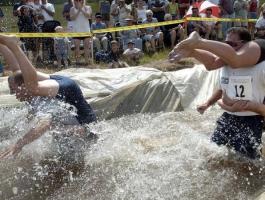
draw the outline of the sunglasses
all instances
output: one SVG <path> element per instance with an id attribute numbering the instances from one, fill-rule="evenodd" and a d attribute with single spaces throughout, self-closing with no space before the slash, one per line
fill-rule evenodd
<path id="1" fill-rule="evenodd" d="M 236 47 L 239 46 L 239 42 L 242 42 L 242 40 L 236 42 L 230 41 L 226 41 L 224 42 L 232 47 Z"/>

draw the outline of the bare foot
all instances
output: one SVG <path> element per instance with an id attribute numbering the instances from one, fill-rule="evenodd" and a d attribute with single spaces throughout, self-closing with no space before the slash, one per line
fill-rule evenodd
<path id="1" fill-rule="evenodd" d="M 11 44 L 20 45 L 20 41 L 19 38 L 18 38 L 14 35 L 8 35 L 0 34 L 0 43 L 7 45 L 5 46 L 10 46 Z"/>
<path id="2" fill-rule="evenodd" d="M 182 49 L 180 48 L 185 48 L 194 49 L 198 44 L 201 40 L 201 38 L 199 34 L 195 31 L 193 31 L 189 36 L 188 38 L 180 42 L 177 46 L 177 48 Z"/>

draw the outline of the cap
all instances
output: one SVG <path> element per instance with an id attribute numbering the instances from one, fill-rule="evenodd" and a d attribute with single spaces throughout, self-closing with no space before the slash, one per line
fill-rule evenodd
<path id="1" fill-rule="evenodd" d="M 101 13 L 96 13 L 95 16 L 95 18 L 102 18 Z"/>
<path id="2" fill-rule="evenodd" d="M 136 43 L 132 40 L 130 40 L 126 43 L 129 44 L 134 44 Z"/>
<path id="3" fill-rule="evenodd" d="M 114 44 L 118 44 L 118 41 L 114 40 L 113 40 L 109 43 Z"/>
<path id="4" fill-rule="evenodd" d="M 130 15 L 129 16 L 128 15 L 126 19 L 125 17 L 125 21 L 133 21 L 134 19 L 134 17 Z"/>

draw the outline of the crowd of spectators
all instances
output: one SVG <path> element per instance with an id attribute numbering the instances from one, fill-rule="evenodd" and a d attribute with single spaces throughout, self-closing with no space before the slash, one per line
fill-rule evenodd
<path id="1" fill-rule="evenodd" d="M 219 17 L 225 18 L 257 19 L 257 22 L 236 22 L 200 21 L 190 21 L 186 23 L 179 23 L 162 26 L 144 28 L 108 33 L 102 33 L 94 34 L 93 37 L 78 37 L 66 39 L 60 38 L 54 38 L 52 47 L 54 51 L 48 51 L 49 54 L 53 53 L 56 59 L 50 56 L 46 59 L 51 60 L 56 60 L 59 66 L 63 64 L 68 67 L 70 49 L 72 49 L 76 64 L 79 64 L 81 55 L 84 55 L 85 64 L 91 63 L 92 59 L 97 62 L 103 62 L 108 64 L 112 67 L 120 67 L 119 60 L 123 59 L 132 65 L 139 64 L 139 60 L 143 55 L 143 53 L 152 54 L 165 48 L 171 48 L 186 37 L 193 31 L 197 31 L 204 38 L 222 41 L 225 36 L 226 30 L 232 26 L 241 26 L 249 28 L 254 37 L 265 38 L 265 5 L 259 6 L 258 0 L 207 0 L 219 6 L 220 10 Z M 69 0 L 64 3 L 62 15 L 67 23 L 67 27 L 63 28 L 60 26 L 62 22 L 58 24 L 53 24 L 49 23 L 50 29 L 46 27 L 48 21 L 54 21 L 54 15 L 56 11 L 54 5 L 46 0 L 22 0 L 13 6 L 13 15 L 18 18 L 17 24 L 19 32 L 41 32 L 45 26 L 48 32 L 87 32 L 110 27 L 131 26 L 137 24 L 145 24 L 166 21 L 175 20 L 184 18 L 189 8 L 192 8 L 192 17 L 209 18 L 214 18 L 218 17 L 213 15 L 210 7 L 200 14 L 199 6 L 205 0 L 101 0 L 99 3 L 99 10 L 94 11 L 86 0 Z M 41 42 L 41 38 L 23 38 L 24 47 L 26 52 L 32 51 L 34 61 L 45 58 L 40 54 Z M 0 20 L 4 17 L 4 13 L 0 10 Z"/>

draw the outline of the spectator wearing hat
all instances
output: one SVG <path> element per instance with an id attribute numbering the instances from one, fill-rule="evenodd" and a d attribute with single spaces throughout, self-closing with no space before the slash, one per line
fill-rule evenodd
<path id="1" fill-rule="evenodd" d="M 161 48 L 165 47 L 164 46 L 163 36 L 163 32 L 160 29 L 160 27 L 148 27 L 150 28 L 141 29 L 143 35 L 143 39 L 145 43 L 146 49 L 149 52 L 154 52 L 156 51 L 156 47 Z M 143 22 L 143 24 L 153 23 L 157 23 L 158 22 L 156 18 L 153 18 L 153 13 L 151 10 L 147 10 L 146 13 L 147 18 Z"/>
<path id="2" fill-rule="evenodd" d="M 95 56 L 97 64 L 98 63 L 102 62 L 108 64 L 108 67 L 111 68 L 117 68 L 124 67 L 124 64 L 121 60 L 120 62 L 121 54 L 118 41 L 114 40 L 112 41 L 111 42 L 111 50 L 109 52 L 99 51 L 101 52 L 96 52 Z"/>
<path id="3" fill-rule="evenodd" d="M 122 44 L 123 46 L 123 50 L 126 50 L 127 48 L 127 44 L 129 40 L 133 40 L 136 45 L 136 47 L 142 50 L 142 39 L 140 37 L 141 32 L 137 29 L 133 29 L 131 30 L 122 31 L 120 35 L 121 35 Z M 134 17 L 130 15 L 125 19 L 127 23 L 127 26 L 132 26 L 134 23 Z"/>
<path id="4" fill-rule="evenodd" d="M 103 50 L 106 51 L 108 50 L 108 38 L 107 38 L 105 33 L 98 33 L 93 36 L 93 43 L 96 49 L 96 51 L 100 51 L 102 48 L 100 47 L 103 47 Z M 95 22 L 92 23 L 91 28 L 92 32 L 94 30 L 103 29 L 107 28 L 106 24 L 103 22 L 102 21 L 102 15 L 100 13 L 96 13 L 95 16 Z"/>
<path id="5" fill-rule="evenodd" d="M 143 51 L 142 53 L 141 49 L 135 48 L 135 44 L 133 40 L 129 40 L 127 44 L 128 48 L 123 52 L 123 57 L 127 63 L 134 66 L 135 65 L 139 65 L 140 61 L 140 59 L 143 55 Z"/>

